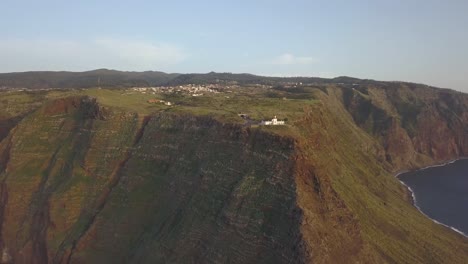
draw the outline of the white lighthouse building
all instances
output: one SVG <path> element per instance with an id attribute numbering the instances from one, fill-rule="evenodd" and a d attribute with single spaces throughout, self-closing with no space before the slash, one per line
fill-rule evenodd
<path id="1" fill-rule="evenodd" d="M 263 121 L 262 120 L 261 125 L 285 125 L 285 121 L 283 120 L 278 120 L 276 116 L 274 116 L 274 118 L 270 121 Z"/>

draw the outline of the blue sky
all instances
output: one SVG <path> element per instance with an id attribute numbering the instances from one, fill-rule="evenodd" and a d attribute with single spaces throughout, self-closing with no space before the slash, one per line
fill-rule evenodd
<path id="1" fill-rule="evenodd" d="M 243 72 L 279 76 L 311 76 L 332 77 L 346 75 L 360 78 L 411 81 L 468 91 L 468 1 L 462 0 L 414 0 L 298 1 L 261 0 L 239 1 L 151 1 L 147 0 L 121 1 L 102 1 L 1 0 L 0 8 L 0 72 L 39 70 L 66 70 L 79 71 L 101 68 L 136 71 L 157 70 L 168 72 Z"/>

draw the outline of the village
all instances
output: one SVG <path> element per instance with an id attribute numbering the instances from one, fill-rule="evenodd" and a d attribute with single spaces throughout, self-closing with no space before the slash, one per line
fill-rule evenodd
<path id="1" fill-rule="evenodd" d="M 214 84 L 201 85 L 191 84 L 185 84 L 187 85 L 171 86 L 145 87 L 135 87 L 131 88 L 131 90 L 140 92 L 144 94 L 169 93 L 186 93 L 191 95 L 195 97 L 197 96 L 201 96 L 205 93 L 219 93 L 221 88 L 222 89 L 236 88 L 229 86 L 222 86 Z"/>

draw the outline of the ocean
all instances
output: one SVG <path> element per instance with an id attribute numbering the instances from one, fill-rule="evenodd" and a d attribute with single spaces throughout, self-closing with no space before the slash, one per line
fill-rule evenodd
<path id="1" fill-rule="evenodd" d="M 413 192 L 414 203 L 416 207 L 426 215 L 437 222 L 447 226 L 468 237 L 468 159 L 462 159 L 442 165 L 425 168 L 420 170 L 403 173 L 397 177 Z"/>

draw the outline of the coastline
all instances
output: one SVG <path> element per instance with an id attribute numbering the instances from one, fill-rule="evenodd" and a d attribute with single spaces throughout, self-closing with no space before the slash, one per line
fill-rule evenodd
<path id="1" fill-rule="evenodd" d="M 466 238 L 468 238 L 468 234 L 465 233 L 453 227 L 440 222 L 430 217 L 425 213 L 423 212 L 419 206 L 418 206 L 416 197 L 414 191 L 406 184 L 402 181 L 400 180 L 399 176 L 405 173 L 416 171 L 423 170 L 431 168 L 444 166 L 455 162 L 460 160 L 464 160 L 468 159 L 468 157 L 463 157 L 456 159 L 447 161 L 443 163 L 438 164 L 425 167 L 418 169 L 402 171 L 398 172 L 395 176 L 402 185 L 406 187 L 407 191 L 411 194 L 412 200 L 412 205 L 420 212 L 429 219 L 433 221 L 435 223 L 443 226 L 448 228 L 453 231 L 465 237 Z"/>
<path id="2" fill-rule="evenodd" d="M 441 167 L 446 165 L 451 164 L 455 162 L 460 160 L 464 160 L 468 159 L 468 155 L 467 157 L 461 157 L 454 159 L 446 160 L 441 162 L 434 165 L 430 165 L 425 167 L 405 170 L 395 172 L 395 175 L 393 175 L 397 178 L 402 174 L 410 172 L 418 171 L 436 167 Z"/>

